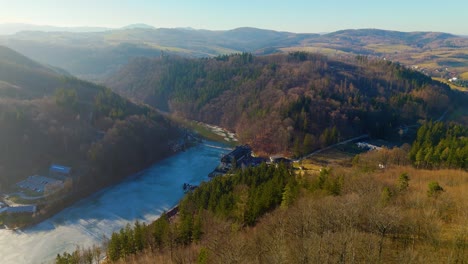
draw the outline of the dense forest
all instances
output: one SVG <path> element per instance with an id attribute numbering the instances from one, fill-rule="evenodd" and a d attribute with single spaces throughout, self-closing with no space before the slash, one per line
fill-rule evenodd
<path id="1" fill-rule="evenodd" d="M 418 130 L 417 137 L 411 148 L 410 157 L 411 159 L 417 167 L 426 168 L 455 168 L 468 169 L 468 127 L 454 124 L 447 125 L 441 122 L 430 122 L 425 124 Z"/>
<path id="2" fill-rule="evenodd" d="M 294 52 L 287 55 L 275 55 L 256 57 L 248 53 L 204 59 L 191 59 L 166 56 L 155 59 L 140 58 L 135 60 L 106 82 L 110 88 L 121 94 L 188 118 L 222 126 L 236 132 L 242 141 L 251 144 L 256 150 L 266 153 L 289 152 L 297 156 L 343 139 L 367 133 L 375 137 L 385 137 L 393 133 L 402 125 L 414 124 L 419 120 L 435 119 L 463 102 L 464 95 L 450 90 L 449 86 L 433 81 L 427 76 L 392 62 L 360 56 L 355 57 L 329 58 L 322 55 L 299 52 Z"/>
<path id="3" fill-rule="evenodd" d="M 216 178 L 188 194 L 181 202 L 177 216 L 163 216 L 151 224 L 137 223 L 113 234 L 106 244 L 108 249 L 79 249 L 73 253 L 65 253 L 57 256 L 56 263 L 79 263 L 83 260 L 101 258 L 103 253 L 111 263 L 336 263 L 427 263 L 435 261 L 445 263 L 464 263 L 468 256 L 466 248 L 468 200 L 465 194 L 468 174 L 462 170 L 424 170 L 409 166 L 409 148 L 404 147 L 364 153 L 339 165 L 323 168 L 319 171 L 304 169 L 291 169 L 281 166 L 263 166 L 238 171 L 230 175 Z M 388 164 L 385 170 L 379 169 L 376 163 L 384 161 Z"/>

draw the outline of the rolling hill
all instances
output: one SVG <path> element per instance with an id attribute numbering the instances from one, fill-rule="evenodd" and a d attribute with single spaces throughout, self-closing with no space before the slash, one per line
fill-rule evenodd
<path id="1" fill-rule="evenodd" d="M 345 30 L 324 34 L 301 34 L 245 27 L 222 31 L 198 30 L 182 28 L 155 28 L 139 24 L 118 29 L 96 32 L 50 32 L 30 31 L 20 32 L 13 35 L 0 37 L 0 43 L 42 63 L 62 68 L 79 77 L 100 81 L 106 76 L 112 74 L 135 57 L 159 57 L 162 53 L 190 57 L 211 57 L 219 55 L 246 52 L 261 55 L 283 52 L 298 51 L 316 52 L 332 56 L 364 54 L 401 62 L 408 66 L 415 66 L 418 70 L 436 77 L 453 77 L 468 72 L 467 60 L 468 52 L 468 38 L 445 33 L 429 32 L 402 32 L 372 29 Z"/>
<path id="2" fill-rule="evenodd" d="M 111 28 L 97 27 L 62 27 L 43 25 L 37 25 L 21 23 L 6 23 L 4 24 L 0 24 L 0 35 L 8 35 L 15 34 L 22 31 L 33 31 L 56 32 L 97 32 L 102 31 L 111 30 Z"/>
<path id="3" fill-rule="evenodd" d="M 225 127 L 236 132 L 242 141 L 265 153 L 290 152 L 296 155 L 354 136 L 368 133 L 376 137 L 386 137 L 395 132 L 401 125 L 414 124 L 421 119 L 436 119 L 447 110 L 452 110 L 463 104 L 466 96 L 418 72 L 388 61 L 364 56 L 338 58 L 300 52 L 255 57 L 248 53 L 204 59 L 194 59 L 166 56 L 155 59 L 141 58 L 135 60 L 106 81 L 106 85 L 122 95 L 189 118 Z"/>
<path id="4" fill-rule="evenodd" d="M 8 48 L 0 46 L 0 78 L 1 82 L 0 87 L 0 96 L 4 97 L 5 96 L 19 98 L 32 98 L 50 94 L 60 85 L 60 74 L 51 68 L 46 67 L 24 56 L 19 54 Z"/>
<path id="5" fill-rule="evenodd" d="M 449 77 L 459 76 L 468 71 L 468 38 L 445 33 L 435 32 L 403 32 L 373 29 L 361 29 L 357 30 L 343 30 L 323 35 L 319 38 L 308 39 L 302 42 L 300 46 L 282 48 L 283 51 L 305 51 L 339 55 L 346 54 L 362 54 L 376 56 L 399 62 L 412 67 L 424 73 L 434 77 L 451 78 Z"/>

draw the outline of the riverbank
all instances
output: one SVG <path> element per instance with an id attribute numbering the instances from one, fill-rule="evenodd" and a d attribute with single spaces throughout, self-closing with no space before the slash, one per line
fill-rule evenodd
<path id="1" fill-rule="evenodd" d="M 126 224 L 132 224 L 136 221 L 148 223 L 154 221 L 163 213 L 168 211 L 179 203 L 184 194 L 182 187 L 184 182 L 197 186 L 203 181 L 209 180 L 208 174 L 219 162 L 219 156 L 227 151 L 210 145 L 225 147 L 221 144 L 209 141 L 171 156 L 156 163 L 144 170 L 127 177 L 119 183 L 101 190 L 74 203 L 48 219 L 28 228 L 15 231 L 0 230 L 0 254 L 2 258 L 2 264 L 15 263 L 34 263 L 50 261 L 59 253 L 75 251 L 77 244 L 81 247 L 91 247 L 102 242 L 114 232 L 124 228 Z"/>
<path id="2" fill-rule="evenodd" d="M 8 214 L 4 213 L 0 214 L 0 222 L 12 229 L 24 229 L 35 225 L 53 216 L 68 207 L 79 201 L 104 189 L 118 184 L 140 173 L 149 167 L 160 161 L 196 145 L 201 141 L 188 132 L 185 132 L 178 141 L 181 147 L 176 148 L 170 147 L 171 151 L 165 152 L 166 155 L 155 156 L 156 158 L 141 163 L 140 166 L 135 166 L 123 177 L 108 177 L 115 181 L 108 181 L 96 180 L 103 177 L 97 171 L 90 169 L 80 176 L 74 179 L 75 183 L 73 188 L 61 191 L 46 199 L 39 199 L 35 205 L 37 209 L 35 213 Z M 89 179 L 97 179 L 93 181 L 89 181 Z"/>
<path id="3" fill-rule="evenodd" d="M 219 142 L 228 146 L 233 147 L 239 144 L 236 134 L 216 125 L 212 125 L 197 121 L 193 120 L 189 120 L 179 116 L 172 114 L 174 115 L 166 115 L 167 117 L 183 126 L 197 134 L 199 136 L 207 140 L 212 141 Z"/>
<path id="4" fill-rule="evenodd" d="M 182 135 L 180 139 L 169 142 L 171 153 L 138 165 L 132 164 L 132 168 L 124 173 L 120 172 L 120 176 L 116 175 L 109 177 L 111 181 L 104 181 L 100 180 L 103 175 L 92 168 L 83 171 L 81 176 L 76 178 L 72 188 L 54 196 L 53 202 L 48 199 L 42 199 L 35 201 L 34 205 L 38 207 L 35 214 L 7 215 L 0 215 L 0 221 L 13 228 L 19 228 L 23 229 L 37 224 L 51 217 L 67 207 L 72 205 L 76 202 L 93 194 L 105 188 L 119 183 L 129 177 L 128 175 L 132 175 L 167 157 L 201 142 L 201 138 L 217 142 L 231 147 L 237 145 L 238 141 L 235 134 L 220 127 L 199 122 L 185 119 L 171 115 L 170 118 L 180 126 L 184 128 L 180 131 Z M 85 165 L 89 168 L 89 163 Z M 91 181 L 88 179 L 96 179 Z"/>

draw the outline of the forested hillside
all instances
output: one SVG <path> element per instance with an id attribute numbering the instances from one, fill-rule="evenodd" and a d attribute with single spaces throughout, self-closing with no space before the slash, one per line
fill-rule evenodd
<path id="1" fill-rule="evenodd" d="M 178 137 L 178 130 L 173 124 L 147 107 L 132 103 L 104 87 L 62 75 L 6 48 L 0 48 L 0 191 L 8 190 L 17 182 L 31 175 L 47 173 L 48 167 L 53 163 L 63 164 L 73 168 L 75 178 L 74 185 L 75 190 L 92 189 L 115 182 L 122 178 L 143 168 L 171 152 L 167 141 Z"/>
<path id="2" fill-rule="evenodd" d="M 328 145 L 343 139 L 367 133 L 376 137 L 385 137 L 395 132 L 399 126 L 414 124 L 419 120 L 427 120 L 439 118 L 445 111 L 455 109 L 467 96 L 450 90 L 448 86 L 433 81 L 427 76 L 394 63 L 378 59 L 372 59 L 364 56 L 335 58 L 301 52 L 294 52 L 287 55 L 275 55 L 256 57 L 248 53 L 204 59 L 189 59 L 170 56 L 154 59 L 141 58 L 133 61 L 106 82 L 109 87 L 121 94 L 164 110 L 179 114 L 185 117 L 222 126 L 237 132 L 241 141 L 251 144 L 255 149 L 270 153 L 292 151 L 296 156 L 306 153 L 318 147 Z"/>
<path id="3" fill-rule="evenodd" d="M 53 93 L 55 87 L 60 86 L 60 75 L 52 69 L 39 64 L 32 60 L 19 54 L 8 48 L 0 46 L 0 97 L 10 97 L 22 99 L 30 99 L 36 97 L 41 97 Z"/>

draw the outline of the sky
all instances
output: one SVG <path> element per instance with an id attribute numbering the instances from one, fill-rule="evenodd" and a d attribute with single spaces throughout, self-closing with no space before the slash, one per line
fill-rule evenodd
<path id="1" fill-rule="evenodd" d="M 245 26 L 301 33 L 311 33 L 330 32 L 343 29 L 374 28 L 403 31 L 437 31 L 468 35 L 468 1 L 462 0 L 340 0 L 199 0 L 125 0 L 117 1 L 99 0 L 0 0 L 0 23 L 22 23 L 59 26 L 83 26 L 118 27 L 138 23 L 148 24 L 158 28 L 191 27 L 199 29 L 224 30 Z"/>

